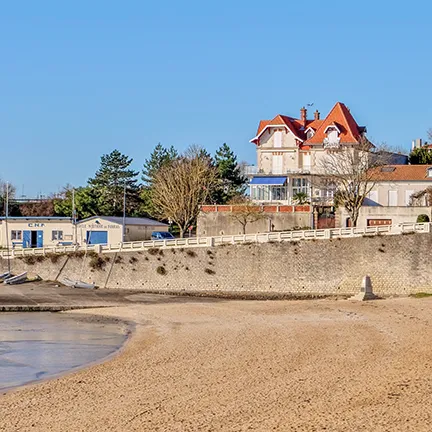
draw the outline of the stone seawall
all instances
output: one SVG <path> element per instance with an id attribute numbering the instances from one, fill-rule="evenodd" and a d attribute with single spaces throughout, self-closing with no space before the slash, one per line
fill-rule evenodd
<path id="1" fill-rule="evenodd" d="M 356 238 L 261 244 L 230 245 L 211 248 L 169 249 L 156 249 L 134 253 L 108 254 L 92 257 L 71 257 L 65 256 L 47 257 L 38 262 L 25 263 L 22 259 L 12 259 L 12 269 L 16 273 L 26 270 L 33 274 L 39 274 L 44 280 L 60 280 L 65 277 L 96 283 L 100 288 L 131 289 L 164 292 L 185 292 L 204 293 L 213 292 L 257 294 L 350 294 L 358 292 L 362 277 L 367 274 L 371 276 L 375 293 L 401 295 L 423 291 L 432 293 L 432 267 L 430 263 L 432 247 L 432 234 L 410 234 L 408 235 L 378 236 Z M 5 268 L 6 264 L 4 260 L 1 265 Z"/>

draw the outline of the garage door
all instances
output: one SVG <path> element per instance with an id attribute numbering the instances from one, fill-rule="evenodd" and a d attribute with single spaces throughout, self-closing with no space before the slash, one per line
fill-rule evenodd
<path id="1" fill-rule="evenodd" d="M 108 242 L 108 232 L 106 231 L 87 231 L 87 235 L 86 236 L 87 240 L 87 244 L 107 244 Z"/>

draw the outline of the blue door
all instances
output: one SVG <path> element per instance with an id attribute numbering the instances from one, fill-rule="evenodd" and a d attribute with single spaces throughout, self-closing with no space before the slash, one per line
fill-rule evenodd
<path id="1" fill-rule="evenodd" d="M 37 233 L 37 246 L 38 248 L 42 248 L 43 246 L 43 232 L 42 230 L 38 230 Z"/>
<path id="2" fill-rule="evenodd" d="M 108 232 L 106 231 L 87 231 L 87 236 L 86 234 L 87 240 L 87 244 L 107 244 L 108 242 Z"/>
<path id="3" fill-rule="evenodd" d="M 23 231 L 23 248 L 30 248 L 31 246 L 31 231 Z"/>

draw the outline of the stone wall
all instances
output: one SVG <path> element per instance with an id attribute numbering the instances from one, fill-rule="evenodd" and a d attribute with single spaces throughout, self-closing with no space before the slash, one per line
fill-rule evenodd
<path id="1" fill-rule="evenodd" d="M 313 215 L 311 214 L 309 206 L 273 205 L 262 206 L 263 213 L 259 219 L 246 225 L 246 234 L 252 234 L 273 231 L 284 231 L 292 229 L 296 227 L 311 227 L 313 223 Z M 204 206 L 197 219 L 197 237 L 243 234 L 243 229 L 241 224 L 233 218 L 237 206 Z"/>
<path id="2" fill-rule="evenodd" d="M 414 206 L 406 207 L 395 207 L 373 206 L 364 206 L 360 208 L 360 213 L 357 224 L 357 227 L 362 228 L 368 226 L 368 219 L 377 221 L 382 220 L 390 221 L 394 225 L 402 223 L 415 223 L 419 214 L 426 214 L 432 221 L 432 207 L 418 207 Z M 335 225 L 345 227 L 347 219 L 349 216 L 347 212 L 344 208 L 339 208 L 337 213 L 340 225 Z"/>
<path id="3" fill-rule="evenodd" d="M 68 257 L 47 258 L 33 264 L 27 264 L 20 259 L 12 259 L 12 268 L 15 273 L 26 270 L 47 280 L 60 280 L 65 277 L 96 283 L 99 287 L 167 292 L 275 294 L 351 294 L 359 291 L 361 280 L 364 275 L 371 275 L 375 293 L 388 295 L 393 294 L 400 295 L 418 292 L 432 292 L 432 267 L 430 263 L 432 247 L 432 233 L 384 236 L 262 244 L 229 245 L 209 248 L 169 249 L 117 254 L 104 254 L 96 258 Z M 102 268 L 91 268 L 90 261 L 99 263 Z M 2 261 L 3 270 L 7 264 Z"/>

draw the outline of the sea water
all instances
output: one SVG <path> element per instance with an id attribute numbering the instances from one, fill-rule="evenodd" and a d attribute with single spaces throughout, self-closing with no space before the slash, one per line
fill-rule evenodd
<path id="1" fill-rule="evenodd" d="M 102 359 L 115 352 L 127 338 L 123 327 L 114 323 L 90 322 L 71 315 L 55 313 L 0 313 L 0 391 L 64 373 L 69 370 Z"/>

